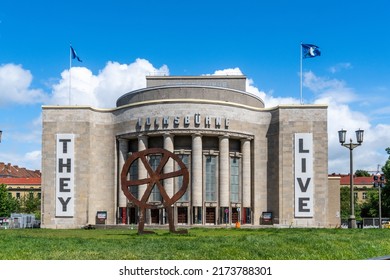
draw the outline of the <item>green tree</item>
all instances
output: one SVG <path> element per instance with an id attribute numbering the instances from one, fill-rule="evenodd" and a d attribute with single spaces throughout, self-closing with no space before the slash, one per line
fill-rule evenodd
<path id="1" fill-rule="evenodd" d="M 368 171 L 362 170 L 356 170 L 355 172 L 355 176 L 358 177 L 370 177 L 371 175 Z"/>
<path id="2" fill-rule="evenodd" d="M 378 217 L 379 215 L 379 194 L 377 189 L 367 190 L 367 195 L 366 200 L 362 203 L 361 208 L 361 216 L 364 217 Z"/>
<path id="3" fill-rule="evenodd" d="M 22 197 L 21 202 L 21 211 L 24 213 L 35 213 L 40 210 L 41 201 L 40 200 L 37 195 L 36 197 L 33 192 L 29 192 L 29 194 Z"/>
<path id="4" fill-rule="evenodd" d="M 382 171 L 385 177 L 386 181 L 384 188 L 381 189 L 381 207 L 382 217 L 390 217 L 390 146 L 386 150 L 389 157 L 385 164 L 382 168 Z M 367 197 L 366 201 L 362 204 L 361 211 L 361 217 L 379 217 L 379 194 L 378 187 L 367 192 Z"/>
<path id="5" fill-rule="evenodd" d="M 341 219 L 343 220 L 347 220 L 350 216 L 350 187 L 345 187 L 345 186 L 340 188 L 340 211 Z M 360 214 L 361 212 L 360 206 L 355 199 L 354 203 L 355 217 L 358 220 L 362 219 Z"/>
<path id="6" fill-rule="evenodd" d="M 382 210 L 382 217 L 390 217 L 390 147 L 389 147 L 385 149 L 388 155 L 389 155 L 388 159 L 385 164 L 382 168 L 382 171 L 385 177 L 385 185 L 383 189 L 381 190 Z"/>
<path id="7" fill-rule="evenodd" d="M 340 211 L 341 219 L 343 220 L 347 220 L 350 215 L 350 192 L 349 187 L 341 187 L 340 190 Z"/>
<path id="8" fill-rule="evenodd" d="M 7 189 L 6 185 L 2 184 L 0 186 L 0 216 L 5 217 L 9 217 L 11 213 L 19 211 L 20 205 L 18 201 L 18 200 L 10 196 L 10 195 Z"/>

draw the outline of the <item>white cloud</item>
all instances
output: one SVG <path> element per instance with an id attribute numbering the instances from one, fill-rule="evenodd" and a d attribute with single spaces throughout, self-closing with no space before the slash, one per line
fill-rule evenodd
<path id="1" fill-rule="evenodd" d="M 335 65 L 330 67 L 328 70 L 332 73 L 334 74 L 335 73 L 339 72 L 343 70 L 347 70 L 352 69 L 352 64 L 348 62 L 343 62 L 345 63 L 339 63 Z"/>
<path id="2" fill-rule="evenodd" d="M 284 98 L 286 97 L 273 97 L 271 92 L 267 94 L 263 91 L 258 89 L 254 84 L 254 83 L 253 79 L 247 77 L 246 84 L 246 91 L 255 95 L 259 97 L 264 101 L 265 105 L 267 108 L 276 106 L 282 104 L 298 104 L 300 101 L 297 99 L 290 97 Z M 212 75 L 243 75 L 242 70 L 241 72 L 240 68 L 236 67 L 237 68 L 231 68 L 220 70 L 216 70 Z M 205 75 L 209 75 L 211 74 L 207 74 Z"/>
<path id="3" fill-rule="evenodd" d="M 36 151 L 32 151 L 24 153 L 24 154 L 12 152 L 8 152 L 2 153 L 0 154 L 1 158 L 1 161 L 5 163 L 10 163 L 13 165 L 17 165 L 20 167 L 22 167 L 33 170 L 41 170 L 41 151 L 39 150 L 34 150 Z"/>
<path id="4" fill-rule="evenodd" d="M 10 104 L 14 103 L 21 104 L 32 104 L 41 103 L 46 100 L 46 96 L 44 92 L 40 89 L 32 89 L 30 88 L 33 77 L 30 71 L 23 69 L 22 65 L 9 64 L 5 64 L 0 66 L 0 88 L 1 92 L 0 99 L 0 105 Z"/>
<path id="5" fill-rule="evenodd" d="M 34 151 L 26 153 L 25 155 L 25 159 L 29 161 L 37 161 L 39 160 L 40 162 L 41 156 L 41 151 L 37 150 L 39 151 Z"/>
<path id="6" fill-rule="evenodd" d="M 216 70 L 213 75 L 231 75 L 229 76 L 236 75 L 243 75 L 242 70 L 241 72 L 240 68 L 236 67 L 237 68 L 229 68 L 221 70 Z M 207 74 L 205 75 L 209 75 L 211 74 Z"/>
<path id="7" fill-rule="evenodd" d="M 356 100 L 356 95 L 353 89 L 346 86 L 346 83 L 343 81 L 335 79 L 328 79 L 324 77 L 317 77 L 312 71 L 303 73 L 303 86 L 309 89 L 321 99 L 330 99 L 340 103 L 344 103 L 351 102 Z"/>
<path id="8" fill-rule="evenodd" d="M 52 97 L 48 104 L 61 105 L 68 105 L 70 98 L 73 105 L 87 105 L 102 108 L 111 108 L 116 106 L 116 101 L 119 97 L 128 92 L 137 89 L 142 88 L 146 86 L 146 81 L 145 76 L 155 74 L 162 75 L 169 75 L 168 67 L 164 65 L 160 68 L 156 68 L 148 61 L 144 59 L 137 59 L 134 63 L 128 64 L 121 64 L 117 62 L 108 62 L 103 70 L 102 70 L 95 76 L 89 69 L 82 67 L 72 67 L 71 72 L 71 77 L 69 77 L 69 70 L 62 71 L 61 80 L 53 86 Z M 71 95 L 69 99 L 69 84 L 71 84 Z M 71 78 L 71 83 L 68 82 Z"/>
<path id="9" fill-rule="evenodd" d="M 317 77 L 311 72 L 310 77 L 325 86 L 320 90 L 316 87 L 320 96 L 313 102 L 316 104 L 328 104 L 328 136 L 329 158 L 329 172 L 332 173 L 349 173 L 349 150 L 341 146 L 338 139 L 338 131 L 341 129 L 347 129 L 347 134 L 348 144 L 350 139 L 356 144 L 356 138 L 355 131 L 360 128 L 364 130 L 364 143 L 353 151 L 354 161 L 354 170 L 361 169 L 372 171 L 376 170 L 378 164 L 383 165 L 387 159 L 387 155 L 384 149 L 389 146 L 390 140 L 390 134 L 386 132 L 390 129 L 390 125 L 382 124 L 372 125 L 368 116 L 361 112 L 353 109 L 353 101 L 357 100 L 357 94 L 343 82 L 334 79 L 330 80 L 323 78 Z"/>

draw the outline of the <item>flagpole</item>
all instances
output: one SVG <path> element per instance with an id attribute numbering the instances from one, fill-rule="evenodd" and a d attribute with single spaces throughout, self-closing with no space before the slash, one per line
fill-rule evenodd
<path id="1" fill-rule="evenodd" d="M 302 54 L 302 43 L 301 41 L 300 48 L 300 104 L 303 105 L 302 88 L 302 83 L 303 79 L 302 72 L 302 59 L 303 61 Z"/>
<path id="2" fill-rule="evenodd" d="M 69 99 L 69 107 L 71 104 L 71 74 L 72 60 L 71 45 L 70 43 L 69 54 L 69 97 L 68 95 Z"/>

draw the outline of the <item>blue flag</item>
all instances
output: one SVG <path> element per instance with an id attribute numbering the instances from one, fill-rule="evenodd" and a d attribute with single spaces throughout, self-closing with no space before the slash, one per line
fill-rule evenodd
<path id="1" fill-rule="evenodd" d="M 73 48 L 74 47 L 70 46 L 71 51 L 71 55 L 72 59 L 78 58 L 76 59 L 80 62 L 82 62 L 82 61 L 79 57 L 76 52 Z"/>
<path id="2" fill-rule="evenodd" d="M 302 54 L 303 58 L 311 58 L 322 55 L 321 54 L 321 52 L 318 46 L 311 44 L 301 44 L 302 48 Z"/>

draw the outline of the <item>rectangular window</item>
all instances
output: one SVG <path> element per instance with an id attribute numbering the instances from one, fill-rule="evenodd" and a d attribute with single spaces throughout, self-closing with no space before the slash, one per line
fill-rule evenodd
<path id="1" fill-rule="evenodd" d="M 250 224 L 251 222 L 251 209 L 249 208 L 244 208 L 243 211 L 244 209 L 243 222 L 245 224 Z"/>
<path id="2" fill-rule="evenodd" d="M 190 155 L 188 154 L 178 154 L 179 158 L 180 158 L 187 168 L 190 173 L 190 166 L 189 168 L 190 162 Z M 176 188 L 175 189 L 177 193 L 182 186 L 183 180 L 183 176 L 180 176 L 175 178 L 175 184 Z M 186 191 L 184 195 L 177 201 L 181 202 L 187 201 L 189 200 L 189 196 L 190 182 L 188 182 L 188 186 Z M 178 164 L 176 162 L 175 166 L 175 170 L 179 170 L 180 168 Z"/>
<path id="3" fill-rule="evenodd" d="M 193 207 L 193 223 L 196 224 L 202 224 L 202 207 Z"/>
<path id="4" fill-rule="evenodd" d="M 240 198 L 239 199 L 240 173 L 239 171 L 240 167 L 240 159 L 236 157 L 232 157 L 231 159 L 230 157 L 230 196 L 231 202 L 236 203 L 238 203 Z"/>
<path id="5" fill-rule="evenodd" d="M 161 155 L 151 155 L 149 159 L 149 163 L 151 167 L 154 171 L 156 170 L 161 160 Z M 162 200 L 162 198 L 159 190 L 157 186 L 155 185 L 154 184 L 150 197 L 150 201 L 156 201 L 161 202 Z M 163 185 L 163 182 L 162 183 Z"/>
<path id="6" fill-rule="evenodd" d="M 229 208 L 227 207 L 220 207 L 220 221 L 225 224 L 229 223 Z"/>
<path id="7" fill-rule="evenodd" d="M 138 180 L 138 160 L 134 160 L 129 169 L 129 179 L 132 180 Z M 131 186 L 129 192 L 136 198 L 138 198 L 138 192 L 139 186 Z"/>
<path id="8" fill-rule="evenodd" d="M 217 157 L 215 156 L 206 156 L 206 162 L 205 166 L 206 170 L 205 177 L 206 197 L 206 201 L 216 201 L 217 180 Z"/>

